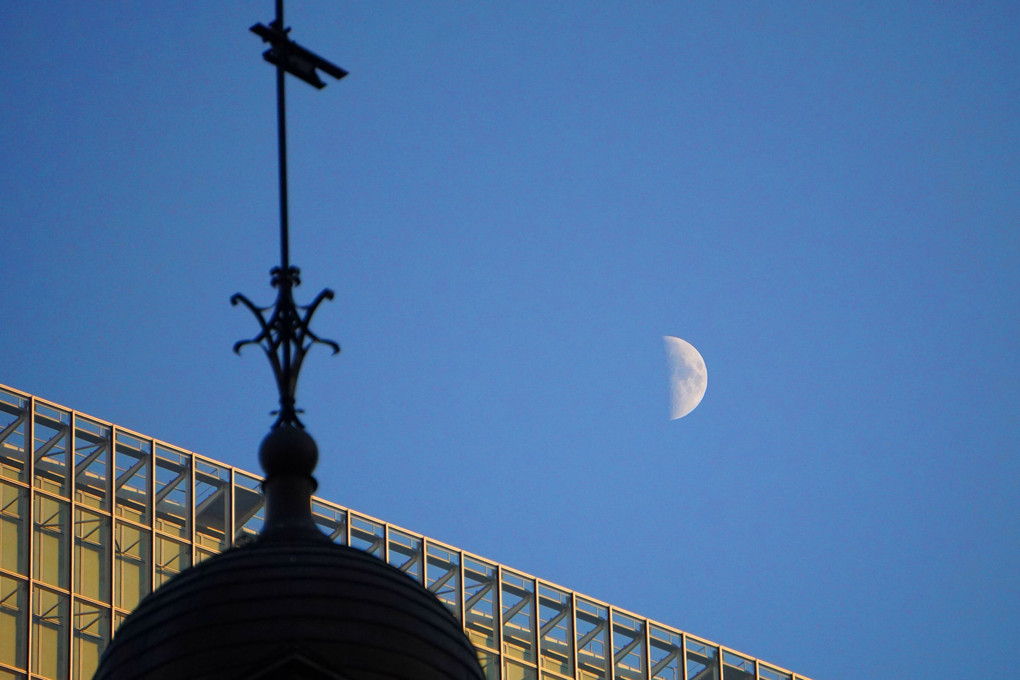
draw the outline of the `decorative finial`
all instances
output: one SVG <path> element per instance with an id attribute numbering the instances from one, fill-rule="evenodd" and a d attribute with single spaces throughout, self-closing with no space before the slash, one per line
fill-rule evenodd
<path id="1" fill-rule="evenodd" d="M 310 320 L 320 303 L 325 299 L 333 299 L 335 293 L 327 288 L 321 291 L 310 305 L 298 305 L 294 302 L 292 289 L 300 283 L 298 267 L 290 267 L 284 272 L 279 267 L 271 269 L 271 285 L 278 290 L 277 300 L 272 307 L 257 307 L 246 297 L 239 293 L 231 296 L 231 305 L 243 304 L 256 316 L 262 330 L 255 338 L 234 343 L 234 351 L 239 354 L 242 347 L 252 344 L 261 346 L 270 361 L 279 392 L 280 409 L 272 413 L 278 417 L 272 428 L 286 425 L 304 428 L 297 415 L 303 411 L 296 408 L 296 391 L 298 376 L 307 352 L 315 342 L 331 347 L 334 355 L 340 352 L 339 344 L 331 340 L 319 338 L 309 327 Z M 268 321 L 264 315 L 271 311 Z"/>
<path id="2" fill-rule="evenodd" d="M 316 343 L 328 345 L 336 355 L 341 349 L 335 341 L 319 338 L 309 327 L 313 314 L 324 299 L 333 299 L 334 293 L 328 289 L 321 291 L 310 305 L 296 305 L 292 289 L 300 284 L 299 269 L 290 265 L 287 181 L 285 71 L 319 89 L 326 86 L 318 74 L 319 70 L 337 79 L 347 76 L 347 71 L 323 59 L 289 39 L 290 28 L 284 28 L 282 0 L 276 0 L 276 19 L 268 25 L 256 24 L 250 30 L 272 45 L 262 56 L 277 67 L 277 93 L 280 205 L 281 265 L 271 270 L 271 285 L 279 291 L 275 304 L 268 307 L 258 307 L 240 292 L 231 297 L 232 305 L 243 304 L 254 314 L 262 330 L 253 339 L 236 342 L 233 350 L 239 354 L 243 346 L 253 344 L 261 346 L 270 361 L 278 388 L 280 405 L 273 429 L 283 426 L 303 429 L 295 399 L 298 376 L 307 351 Z"/>

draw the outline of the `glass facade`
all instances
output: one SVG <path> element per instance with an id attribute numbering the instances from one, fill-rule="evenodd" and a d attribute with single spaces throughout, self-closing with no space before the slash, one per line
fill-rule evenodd
<path id="1" fill-rule="evenodd" d="M 264 516 L 259 477 L 18 391 L 0 386 L 0 680 L 88 680 L 118 625 L 145 595 L 184 569 L 260 531 Z M 335 541 L 367 551 L 395 566 L 433 592 L 457 617 L 477 650 L 487 677 L 493 680 L 807 680 L 803 677 L 732 650 L 322 499 L 313 500 L 315 522 Z"/>

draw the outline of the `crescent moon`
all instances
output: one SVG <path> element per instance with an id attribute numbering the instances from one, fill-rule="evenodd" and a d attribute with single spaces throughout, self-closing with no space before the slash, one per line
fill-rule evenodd
<path id="1" fill-rule="evenodd" d="M 707 389 L 707 368 L 701 355 L 691 344 L 679 338 L 671 336 L 663 336 L 669 365 L 671 396 L 670 420 L 675 420 L 688 414 L 699 405 Z"/>

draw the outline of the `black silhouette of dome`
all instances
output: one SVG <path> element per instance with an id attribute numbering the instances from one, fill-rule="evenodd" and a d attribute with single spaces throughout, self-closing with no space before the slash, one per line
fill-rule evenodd
<path id="1" fill-rule="evenodd" d="M 153 680 L 218 678 L 244 680 L 259 678 L 370 680 L 393 679 L 440 680 L 480 680 L 484 677 L 474 649 L 453 615 L 432 593 L 400 571 L 366 552 L 332 543 L 313 523 L 309 503 L 315 485 L 310 473 L 317 456 L 313 439 L 302 430 L 285 426 L 271 431 L 259 453 L 268 477 L 265 483 L 267 518 L 265 529 L 254 542 L 216 555 L 179 574 L 143 600 L 119 628 L 96 673 L 95 680 Z"/>

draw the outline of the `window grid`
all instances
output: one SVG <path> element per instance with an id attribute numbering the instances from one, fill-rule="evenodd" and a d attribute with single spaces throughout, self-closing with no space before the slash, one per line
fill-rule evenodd
<path id="1" fill-rule="evenodd" d="M 103 648 L 139 599 L 162 581 L 258 531 L 263 520 L 260 477 L 13 389 L 0 386 L 0 537 L 2 553 L 23 555 L 0 562 L 0 678 L 74 680 L 90 678 Z M 316 497 L 313 501 L 314 520 L 336 543 L 356 546 L 390 562 L 437 594 L 458 618 L 477 649 L 487 680 L 696 680 L 809 680 L 794 673 L 434 540 Z"/>

